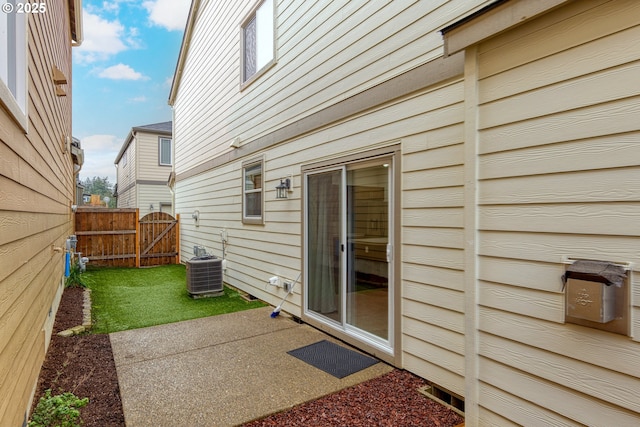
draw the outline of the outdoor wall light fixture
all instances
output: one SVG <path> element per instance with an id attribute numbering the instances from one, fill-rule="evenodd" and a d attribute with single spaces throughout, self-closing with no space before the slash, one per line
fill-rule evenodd
<path id="1" fill-rule="evenodd" d="M 280 184 L 276 186 L 276 199 L 287 199 L 288 197 L 288 192 L 291 191 L 291 181 L 292 181 L 291 177 L 286 177 L 288 178 L 281 178 L 280 180 Z"/>

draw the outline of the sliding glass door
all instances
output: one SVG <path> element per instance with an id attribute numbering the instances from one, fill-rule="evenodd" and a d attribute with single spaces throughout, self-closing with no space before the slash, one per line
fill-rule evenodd
<path id="1" fill-rule="evenodd" d="M 392 158 L 386 157 L 373 160 L 349 163 L 340 167 L 306 173 L 306 228 L 305 232 L 306 278 L 305 308 L 306 313 L 340 330 L 387 349 L 391 347 L 392 315 L 391 269 L 393 253 L 390 237 L 392 228 L 390 211 L 391 201 Z"/>

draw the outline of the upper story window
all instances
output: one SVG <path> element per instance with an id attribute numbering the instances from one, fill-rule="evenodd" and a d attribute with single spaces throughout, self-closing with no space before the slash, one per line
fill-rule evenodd
<path id="1" fill-rule="evenodd" d="M 123 166 L 127 166 L 128 162 L 128 148 L 123 154 L 121 158 L 122 164 Z"/>
<path id="2" fill-rule="evenodd" d="M 266 67 L 274 62 L 275 54 L 274 11 L 273 0 L 264 0 L 256 6 L 242 24 L 242 84 L 257 76 Z"/>
<path id="3" fill-rule="evenodd" d="M 0 13 L 0 100 L 26 131 L 27 119 L 27 39 L 26 14 L 14 13 Z M 15 5 L 15 0 L 11 0 L 6 3 Z"/>
<path id="4" fill-rule="evenodd" d="M 165 138 L 159 137 L 159 165 L 163 165 L 170 166 L 172 165 L 172 153 L 171 144 L 172 140 L 169 138 Z"/>
<path id="5" fill-rule="evenodd" d="M 263 159 L 248 162 L 243 165 L 243 223 L 263 224 Z"/>

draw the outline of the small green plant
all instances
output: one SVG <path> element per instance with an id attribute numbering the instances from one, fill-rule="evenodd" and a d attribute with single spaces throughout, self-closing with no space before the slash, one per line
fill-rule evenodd
<path id="1" fill-rule="evenodd" d="M 69 275 L 66 279 L 65 283 L 65 287 L 81 287 L 85 288 L 87 286 L 82 277 L 82 272 L 79 264 L 77 262 L 71 265 Z"/>
<path id="2" fill-rule="evenodd" d="M 44 395 L 40 400 L 32 415 L 31 420 L 28 424 L 29 427 L 75 427 L 83 425 L 80 417 L 80 413 L 78 409 L 87 405 L 89 401 L 88 398 L 80 399 L 70 392 L 66 392 L 62 394 L 53 396 L 51 394 L 51 389 L 47 389 Z"/>

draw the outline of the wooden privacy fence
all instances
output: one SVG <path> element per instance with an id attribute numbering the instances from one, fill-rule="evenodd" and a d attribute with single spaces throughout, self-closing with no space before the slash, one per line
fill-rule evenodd
<path id="1" fill-rule="evenodd" d="M 179 215 L 175 218 L 164 212 L 153 212 L 139 219 L 139 209 L 115 209 L 78 207 L 75 217 L 75 228 L 78 241 L 76 250 L 89 259 L 90 265 L 124 267 L 141 267 L 179 263 Z"/>

